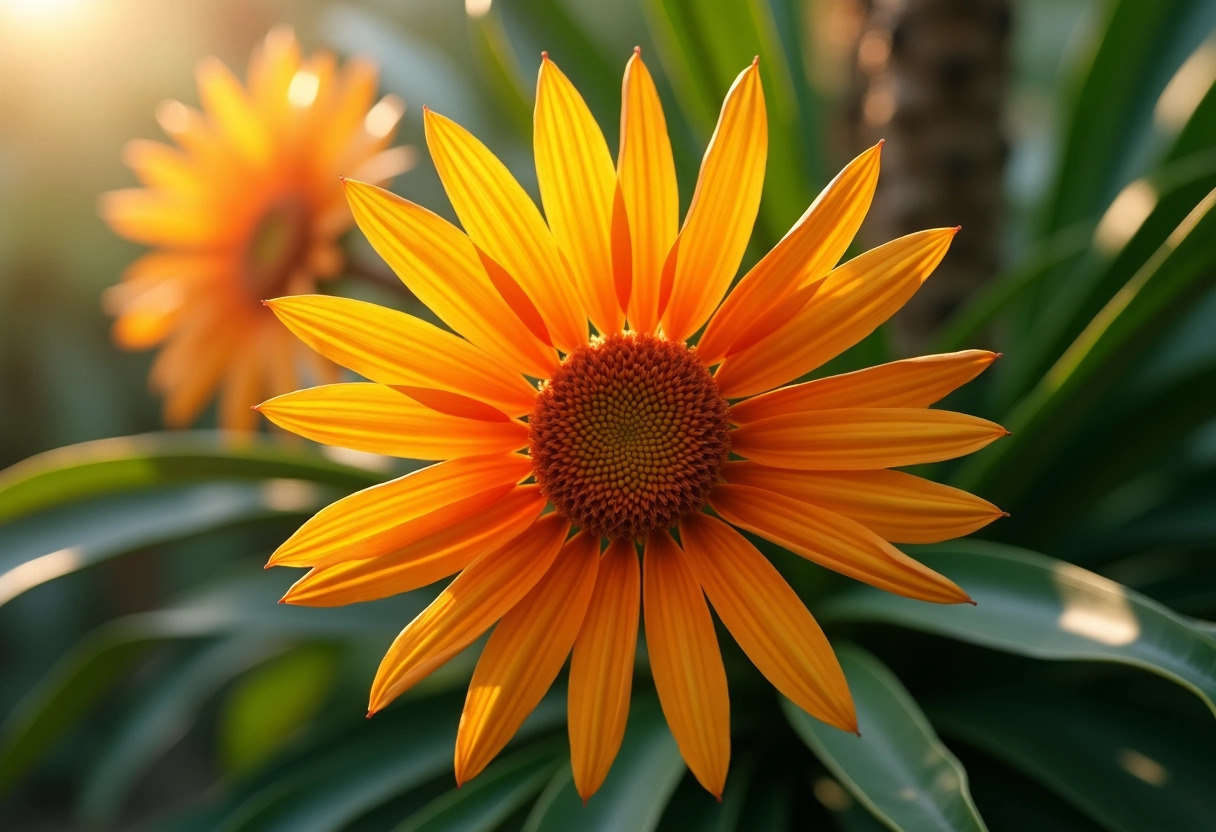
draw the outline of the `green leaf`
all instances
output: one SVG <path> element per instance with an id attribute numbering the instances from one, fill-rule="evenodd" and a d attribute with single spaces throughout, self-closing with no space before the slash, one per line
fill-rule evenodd
<path id="1" fill-rule="evenodd" d="M 615 832 L 619 830 L 646 832 L 656 829 L 664 809 L 686 768 L 656 701 L 646 700 L 636 704 L 631 711 L 628 725 L 621 749 L 605 782 L 585 806 L 574 787 L 572 771 L 567 767 L 554 778 L 536 803 L 524 827 L 527 832 L 564 832 L 575 828 L 583 832 Z"/>
<path id="2" fill-rule="evenodd" d="M 0 525 L 0 606 L 40 584 L 147 545 L 185 538 L 198 533 L 253 520 L 313 513 L 341 493 L 298 479 L 274 479 L 261 482 L 225 482 L 162 488 L 93 499 L 47 510 Z"/>
<path id="3" fill-rule="evenodd" d="M 1163 158 L 1164 163 L 1184 158 L 1195 153 L 1216 149 L 1216 74 L 1212 69 L 1212 57 L 1214 42 L 1210 38 L 1199 46 L 1179 71 L 1174 80 L 1180 88 L 1179 92 L 1189 96 L 1197 84 L 1207 84 L 1206 90 L 1190 112 L 1181 128 L 1173 138 L 1173 142 Z"/>
<path id="4" fill-rule="evenodd" d="M 310 609 L 276 604 L 289 582 L 289 576 L 266 572 L 245 580 L 222 583 L 177 606 L 165 610 L 125 617 L 97 629 L 69 652 L 26 695 L 5 721 L 0 734 L 0 793 L 7 789 L 100 701 L 141 659 L 157 647 L 178 641 L 257 632 L 264 637 L 349 640 L 373 637 L 386 640 L 424 607 L 428 599 L 425 592 L 410 593 L 384 602 L 336 609 Z"/>
<path id="5" fill-rule="evenodd" d="M 217 735 L 220 757 L 229 774 L 252 770 L 270 757 L 317 713 L 330 691 L 337 668 L 337 654 L 332 646 L 311 644 L 296 649 L 248 673 L 227 696 L 220 714 Z"/>
<path id="6" fill-rule="evenodd" d="M 561 764 L 560 755 L 555 744 L 546 744 L 527 748 L 494 763 L 476 778 L 459 789 L 445 793 L 397 827 L 393 832 L 450 832 L 455 829 L 464 832 L 492 832 L 541 790 Z"/>
<path id="7" fill-rule="evenodd" d="M 896 832 L 931 830 L 987 830 L 968 791 L 966 771 L 949 750 L 940 742 L 926 718 L 896 677 L 872 655 L 852 645 L 837 646 L 836 650 L 856 705 L 861 736 L 854 736 L 814 719 L 788 700 L 782 699 L 782 706 L 791 725 L 845 788 L 880 821 Z"/>
<path id="8" fill-rule="evenodd" d="M 368 812 L 446 772 L 450 775 L 459 711 L 458 702 L 453 714 L 448 706 L 407 700 L 396 707 L 400 714 L 379 731 L 370 720 L 371 731 L 360 731 L 357 738 L 339 741 L 256 793 L 234 810 L 220 828 L 228 832 L 329 832 L 346 826 Z M 517 733 L 518 740 L 559 725 L 565 714 L 565 694 L 551 691 Z"/>
<path id="9" fill-rule="evenodd" d="M 241 634 L 203 645 L 167 673 L 161 675 L 143 695 L 132 696 L 126 715 L 95 758 L 89 762 L 80 798 L 80 816 L 91 825 L 103 825 L 111 822 L 140 776 L 157 757 L 176 743 L 190 729 L 198 712 L 214 693 L 236 675 L 280 650 L 279 646 L 248 634 Z"/>
<path id="10" fill-rule="evenodd" d="M 1062 452 L 1073 432 L 1089 430 L 1094 411 L 1106 394 L 1124 378 L 1127 368 L 1148 343 L 1152 343 L 1199 297 L 1216 282 L 1216 247 L 1210 245 L 1216 230 L 1216 190 L 1212 190 L 1082 332 L 1031 393 L 1005 422 L 1014 435 L 971 457 L 954 479 L 954 484 L 981 494 L 1013 512 L 1019 500 L 1033 495 L 1035 480 L 1046 472 L 1042 462 Z"/>
<path id="11" fill-rule="evenodd" d="M 216 480 L 301 479 L 351 490 L 374 484 L 383 478 L 383 472 L 334 462 L 307 447 L 258 439 L 237 440 L 228 435 L 202 431 L 152 434 L 92 441 L 39 454 L 0 472 L 0 522 L 82 499 L 125 491 Z"/>
<path id="12" fill-rule="evenodd" d="M 1055 185 L 1047 207 L 1045 230 L 1051 231 L 1096 215 L 1128 179 L 1127 169 L 1147 131 L 1153 105 L 1176 69 L 1210 29 L 1210 5 L 1198 0 L 1107 0 L 1102 24 L 1093 35 L 1091 52 L 1072 85 L 1074 90 L 1066 104 L 1067 124 Z"/>
<path id="13" fill-rule="evenodd" d="M 1209 724 L 1198 736 L 1170 715 L 1147 708 L 1135 709 L 1100 699 L 1081 699 L 1073 694 L 1014 684 L 999 691 L 974 692 L 945 701 L 932 710 L 935 722 L 945 731 L 1020 770 L 1106 826 L 1120 832 L 1203 829 L 1216 814 L 1216 760 L 1211 753 L 1215 732 Z"/>
<path id="14" fill-rule="evenodd" d="M 824 602 L 817 612 L 824 621 L 865 621 L 895 624 L 1031 657 L 1055 660 L 1109 661 L 1152 671 L 1191 690 L 1216 714 L 1216 642 L 1189 621 L 1157 603 L 1100 576 L 1067 563 L 1013 547 L 971 540 L 908 550 L 921 562 L 953 579 L 971 595 L 977 605 L 937 605 L 896 596 L 867 587 L 855 587 Z"/>

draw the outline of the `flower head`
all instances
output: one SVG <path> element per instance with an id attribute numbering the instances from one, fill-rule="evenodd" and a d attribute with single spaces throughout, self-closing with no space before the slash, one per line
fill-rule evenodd
<path id="1" fill-rule="evenodd" d="M 858 726 L 847 684 L 826 638 L 796 593 L 738 529 L 749 530 L 823 566 L 899 594 L 938 603 L 968 602 L 961 588 L 900 552 L 890 542 L 932 542 L 967 534 L 1002 514 L 985 500 L 890 468 L 965 455 L 1006 434 L 998 424 L 928 407 L 983 371 L 996 356 L 977 350 L 899 361 L 843 375 L 790 384 L 870 333 L 911 296 L 945 254 L 955 228 L 912 234 L 836 266 L 865 215 L 877 180 L 879 146 L 850 162 L 789 232 L 728 294 L 758 210 L 766 153 L 766 120 L 758 65 L 745 68 L 728 94 L 682 226 L 663 111 L 639 53 L 624 72 L 621 149 L 616 164 L 580 95 L 546 56 L 541 66 L 535 116 L 536 166 L 547 221 L 504 166 L 468 132 L 434 112 L 425 113 L 427 143 L 465 232 L 414 204 L 354 180 L 346 184 L 356 220 L 380 255 L 454 333 L 367 303 L 324 297 L 284 298 L 269 304 L 288 327 L 319 352 L 370 380 L 293 392 L 262 404 L 261 411 L 278 425 L 321 442 L 439 463 L 347 497 L 321 511 L 278 549 L 269 564 L 312 567 L 283 600 L 320 607 L 378 598 L 460 574 L 394 641 L 373 683 L 370 710 L 379 710 L 496 624 L 473 674 L 455 748 L 457 780 L 474 777 L 509 740 L 571 656 L 568 711 L 574 781 L 585 798 L 600 786 L 624 736 L 640 611 L 655 685 L 668 722 L 691 771 L 710 792 L 722 794 L 730 748 L 727 683 L 707 599 L 746 654 L 781 693 L 818 718 L 851 732 Z"/>
<path id="2" fill-rule="evenodd" d="M 384 182 L 409 166 L 406 149 L 389 149 L 403 107 L 391 95 L 375 103 L 376 69 L 357 58 L 340 66 L 332 54 L 320 53 L 304 58 L 290 29 L 273 29 L 251 58 L 246 87 L 213 57 L 200 62 L 197 71 L 202 111 L 173 100 L 161 104 L 156 117 L 176 146 L 137 139 L 126 148 L 126 160 L 145 187 L 107 193 L 101 206 L 105 219 L 119 235 L 156 248 L 136 261 L 106 296 L 106 307 L 115 316 L 114 339 L 126 349 L 144 349 L 164 343 L 151 374 L 152 387 L 165 397 L 165 419 L 171 425 L 189 424 L 221 386 L 220 421 L 225 427 L 248 428 L 255 422 L 249 407 L 267 396 L 300 385 L 299 362 L 310 361 L 312 377 L 333 377 L 334 367 L 298 345 L 260 305 L 263 298 L 314 291 L 318 280 L 335 276 L 343 264 L 336 240 L 352 223 L 338 176 L 345 171 L 370 182 Z"/>

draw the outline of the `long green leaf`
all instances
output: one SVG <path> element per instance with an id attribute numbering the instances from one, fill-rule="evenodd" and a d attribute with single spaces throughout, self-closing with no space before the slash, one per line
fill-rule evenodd
<path id="1" fill-rule="evenodd" d="M 54 450 L 30 458 L 0 473 L 0 522 L 86 498 L 167 485 L 224 480 L 302 479 L 353 491 L 382 480 L 383 472 L 337 463 L 305 447 L 252 439 L 242 441 L 210 432 L 183 432 L 141 435 L 93 441 Z"/>
<path id="2" fill-rule="evenodd" d="M 1147 598 L 1081 568 L 1025 550 L 979 541 L 960 541 L 914 552 L 914 556 L 930 567 L 952 578 L 972 596 L 977 605 L 935 605 L 892 595 L 867 587 L 855 587 L 827 600 L 817 611 L 825 621 L 865 621 L 895 624 L 1001 650 L 1042 659 L 1104 661 L 1125 664 L 1154 672 L 1191 690 L 1216 714 L 1216 641 L 1196 628 L 1190 621 Z"/>
<path id="3" fill-rule="evenodd" d="M 926 718 L 896 677 L 874 657 L 856 646 L 844 645 L 835 648 L 856 705 L 861 736 L 853 736 L 816 720 L 786 699 L 781 703 L 790 724 L 840 782 L 881 822 L 896 832 L 987 830 L 969 794 L 965 769 L 940 741 Z"/>
<path id="4" fill-rule="evenodd" d="M 526 832 L 564 832 L 575 828 L 583 832 L 614 832 L 621 830 L 648 832 L 657 828 L 660 817 L 685 769 L 683 761 L 656 702 L 647 700 L 633 706 L 620 752 L 604 784 L 585 806 L 574 787 L 572 771 L 567 767 L 555 777 L 538 800 L 525 825 Z"/>
<path id="5" fill-rule="evenodd" d="M 1137 353 L 1168 329 L 1190 304 L 1216 283 L 1216 248 L 1210 244 L 1216 232 L 1216 191 L 1212 191 L 1182 222 L 1146 264 L 1127 282 L 1075 341 L 1005 423 L 1015 434 L 972 458 L 963 466 L 954 483 L 980 493 L 1010 510 L 1033 493 L 1033 482 L 1046 471 L 1041 462 L 1059 453 L 1073 432 L 1087 430 L 1088 422 L 1106 394 L 1121 381 Z"/>
<path id="6" fill-rule="evenodd" d="M 1216 816 L 1216 757 L 1211 752 L 1216 729 L 1206 724 L 1204 733 L 1186 728 L 1169 715 L 1147 709 L 1133 709 L 1100 699 L 1080 699 L 1074 694 L 1016 685 L 996 692 L 976 693 L 944 701 L 930 711 L 941 728 L 1020 770 L 1082 810 L 1107 828 L 1121 832 L 1155 832 L 1159 830 L 1203 830 Z"/>
<path id="7" fill-rule="evenodd" d="M 0 605 L 41 584 L 136 549 L 252 520 L 307 514 L 317 510 L 342 492 L 303 480 L 274 479 L 261 482 L 224 482 L 143 490 L 63 505 L 0 525 Z"/>
<path id="8" fill-rule="evenodd" d="M 460 789 L 445 793 L 398 826 L 393 832 L 491 832 L 539 792 L 552 778 L 560 763 L 558 748 L 551 744 L 543 744 L 538 747 L 529 747 L 492 764 L 486 771 Z"/>

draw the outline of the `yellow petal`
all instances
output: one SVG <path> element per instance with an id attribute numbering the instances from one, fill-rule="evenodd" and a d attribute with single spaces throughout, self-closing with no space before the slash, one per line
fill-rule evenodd
<path id="1" fill-rule="evenodd" d="M 472 457 L 442 462 L 352 494 L 327 506 L 311 518 L 274 552 L 267 566 L 327 566 L 337 562 L 364 559 L 391 552 L 437 531 L 447 524 L 458 522 L 493 504 L 531 471 L 530 459 L 520 454 L 505 454 L 497 456 Z M 435 524 L 441 518 L 431 517 L 442 510 L 472 500 L 460 511 L 444 515 L 445 523 Z"/>
<path id="2" fill-rule="evenodd" d="M 274 148 L 261 112 L 256 108 L 238 79 L 215 57 L 206 57 L 196 66 L 196 78 L 202 105 L 226 143 L 235 150 L 237 155 L 253 169 L 261 169 L 270 164 Z"/>
<path id="3" fill-rule="evenodd" d="M 844 674 L 825 635 L 802 601 L 768 560 L 740 534 L 718 519 L 699 513 L 684 518 L 679 525 L 686 559 L 723 623 L 754 664 L 780 692 L 814 717 L 847 731 L 857 732 L 857 719 Z"/>
<path id="4" fill-rule="evenodd" d="M 935 603 L 959 603 L 971 600 L 956 584 L 912 559 L 858 523 L 827 510 L 780 495 L 747 486 L 724 484 L 715 489 L 710 502 L 714 509 L 723 519 L 759 535 L 825 567 L 892 593 Z"/>
<path id="5" fill-rule="evenodd" d="M 998 354 L 984 350 L 969 350 L 952 353 L 915 357 L 785 387 L 747 399 L 732 406 L 731 417 L 734 423 L 739 424 L 780 415 L 818 410 L 859 407 L 927 407 L 978 376 L 997 358 Z"/>
<path id="6" fill-rule="evenodd" d="M 809 470 L 862 470 L 903 466 L 949 459 L 974 452 L 1008 433 L 1002 426 L 980 418 L 955 412 L 914 408 L 843 408 L 782 415 L 751 422 L 731 432 L 732 451 L 760 463 L 776 467 Z"/>
<path id="7" fill-rule="evenodd" d="M 536 391 L 522 376 L 470 342 L 415 317 L 366 302 L 332 296 L 302 295 L 276 299 L 266 302 L 278 318 L 306 344 L 328 358 L 376 382 L 388 385 L 427 387 L 452 392 L 486 402 L 515 417 L 532 411 Z"/>
<path id="8" fill-rule="evenodd" d="M 732 350 L 732 345 L 747 328 L 750 322 L 801 287 L 824 278 L 846 251 L 869 209 L 878 179 L 882 142 L 853 159 L 826 187 L 780 242 L 751 269 L 732 290 L 709 323 L 697 346 L 698 354 L 707 365 L 717 363 Z"/>
<path id="9" fill-rule="evenodd" d="M 221 216 L 187 200 L 180 194 L 158 190 L 136 189 L 123 189 L 104 193 L 101 198 L 100 213 L 114 232 L 130 240 L 147 245 L 197 250 L 220 248 L 234 243 L 234 233 L 239 230 L 238 226 Z"/>
<path id="10" fill-rule="evenodd" d="M 640 606 L 640 568 L 634 542 L 617 539 L 611 542 L 601 558 L 594 591 L 572 652 L 568 694 L 569 737 L 574 781 L 580 797 L 587 801 L 602 784 L 619 750 L 627 722 L 635 657 Z"/>
<path id="11" fill-rule="evenodd" d="M 659 296 L 663 265 L 678 233 L 679 201 L 673 155 L 661 103 L 654 82 L 636 49 L 626 66 L 623 82 L 620 145 L 617 166 L 623 210 L 627 222 L 631 275 L 631 290 L 628 296 L 628 316 L 631 329 L 649 333 L 657 328 L 660 314 Z"/>
<path id="12" fill-rule="evenodd" d="M 737 77 L 724 102 L 716 130 L 705 153 L 695 191 L 680 235 L 670 298 L 662 315 L 663 330 L 670 340 L 684 340 L 700 328 L 724 296 L 742 259 L 759 207 L 767 153 L 767 119 L 758 63 L 754 62 Z"/>
<path id="13" fill-rule="evenodd" d="M 858 522 L 888 541 L 900 543 L 935 543 L 969 534 L 1006 514 L 991 503 L 967 492 L 902 472 L 885 470 L 843 471 L 800 471 L 767 467 L 750 461 L 737 461 L 726 464 L 724 479 L 729 483 L 759 488 L 824 508 Z"/>
<path id="14" fill-rule="evenodd" d="M 557 365 L 555 352 L 536 338 L 496 291 L 472 242 L 458 229 L 440 217 L 383 189 L 346 179 L 346 193 L 354 218 L 370 243 L 417 298 L 452 329 L 489 354 L 500 357 L 513 368 L 536 378 L 546 378 Z"/>
<path id="15" fill-rule="evenodd" d="M 371 690 L 368 712 L 378 711 L 473 642 L 526 595 L 548 570 L 565 540 L 570 525 L 555 514 L 538 519 L 527 531 L 504 545 L 478 557 L 416 618 L 396 638 L 381 663 Z"/>
<path id="16" fill-rule="evenodd" d="M 600 545 L 599 537 L 583 532 L 567 542 L 544 577 L 499 621 L 485 647 L 471 679 L 455 745 L 455 772 L 458 786 L 477 776 L 508 742 L 557 677 L 575 641 L 595 585 Z"/>
<path id="17" fill-rule="evenodd" d="M 429 110 L 424 110 L 424 124 L 427 143 L 436 168 L 455 211 L 470 238 L 513 277 L 538 309 L 556 346 L 568 353 L 588 340 L 587 322 L 569 271 L 539 211 L 531 199 L 506 168 L 483 144 L 456 123 Z"/>
<path id="18" fill-rule="evenodd" d="M 528 426 L 515 420 L 493 421 L 463 418 L 436 411 L 389 387 L 371 383 L 343 383 L 310 388 L 279 396 L 261 404 L 256 408 L 278 426 L 304 437 L 325 444 L 411 459 L 436 460 L 510 452 L 528 445 Z"/>
<path id="19" fill-rule="evenodd" d="M 943 258 L 957 229 L 936 229 L 911 234 L 859 255 L 831 272 L 808 303 L 777 332 L 724 360 L 715 377 L 725 397 L 734 398 L 757 394 L 804 375 L 864 338 L 906 303 Z"/>
<path id="20" fill-rule="evenodd" d="M 625 316 L 616 297 L 612 258 L 611 225 L 616 177 L 608 146 L 599 127 L 580 94 L 558 67 L 544 54 L 539 74 L 534 121 L 534 152 L 540 194 L 552 234 L 573 273 L 587 315 L 602 334 L 621 330 Z"/>
<path id="21" fill-rule="evenodd" d="M 463 569 L 484 553 L 516 538 L 530 526 L 544 507 L 545 501 L 536 484 L 519 486 L 477 515 L 455 523 L 409 544 L 398 550 L 367 559 L 314 568 L 292 586 L 281 601 L 297 605 L 327 607 L 379 599 L 426 586 Z"/>
<path id="22" fill-rule="evenodd" d="M 686 763 L 702 786 L 720 799 L 724 787 L 730 753 L 729 700 L 725 672 L 710 614 L 700 587 L 678 546 L 666 531 L 651 534 L 645 547 L 643 592 L 646 642 L 654 681 L 664 715 Z"/>

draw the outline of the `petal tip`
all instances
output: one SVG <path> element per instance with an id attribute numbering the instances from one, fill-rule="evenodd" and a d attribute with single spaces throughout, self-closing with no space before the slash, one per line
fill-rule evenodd
<path id="1" fill-rule="evenodd" d="M 633 46 L 633 55 L 640 57 L 642 53 L 642 48 L 638 45 Z"/>

